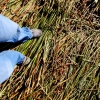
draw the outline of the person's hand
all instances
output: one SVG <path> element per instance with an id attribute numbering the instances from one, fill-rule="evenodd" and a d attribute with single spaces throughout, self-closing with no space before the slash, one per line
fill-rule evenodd
<path id="1" fill-rule="evenodd" d="M 42 35 L 42 31 L 39 29 L 31 29 L 32 35 L 33 33 L 33 38 L 36 37 L 40 37 Z"/>
<path id="2" fill-rule="evenodd" d="M 25 56 L 24 60 L 22 64 L 22 65 L 27 66 L 31 61 L 31 59 L 29 57 Z"/>

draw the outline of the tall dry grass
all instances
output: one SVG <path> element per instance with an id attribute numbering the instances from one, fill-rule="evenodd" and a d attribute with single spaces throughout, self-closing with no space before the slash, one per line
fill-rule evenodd
<path id="1" fill-rule="evenodd" d="M 14 49 L 21 52 L 32 59 L 31 63 L 27 67 L 23 66 L 16 66 L 14 71 L 11 77 L 5 82 L 0 86 L 0 96 L 2 100 L 95 100 L 100 99 L 100 71 L 99 73 L 100 67 L 100 22 L 99 17 L 87 11 L 87 8 L 80 11 L 80 10 L 75 7 L 75 3 L 79 0 L 74 1 L 72 0 L 64 0 L 60 1 L 54 0 L 15 0 L 0 0 L 1 13 L 16 22 L 21 26 L 26 26 L 32 28 L 38 28 L 42 29 L 43 35 L 38 39 L 30 40 L 12 49 Z M 92 18 L 92 20 L 89 19 Z"/>

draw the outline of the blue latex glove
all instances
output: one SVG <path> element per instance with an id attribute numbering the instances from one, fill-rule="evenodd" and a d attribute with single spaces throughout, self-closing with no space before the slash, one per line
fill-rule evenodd
<path id="1" fill-rule="evenodd" d="M 13 43 L 21 41 L 19 42 L 25 42 L 25 41 L 30 39 L 34 36 L 33 35 L 31 31 L 28 27 L 24 27 L 22 28 L 16 23 L 4 16 L 0 14 L 0 42 L 13 42 Z"/>
<path id="2" fill-rule="evenodd" d="M 14 67 L 16 64 L 20 64 L 23 63 L 25 56 L 19 52 L 18 51 L 10 50 L 6 50 L 8 51 L 4 51 L 0 53 L 0 84 L 10 77 L 14 69 Z"/>

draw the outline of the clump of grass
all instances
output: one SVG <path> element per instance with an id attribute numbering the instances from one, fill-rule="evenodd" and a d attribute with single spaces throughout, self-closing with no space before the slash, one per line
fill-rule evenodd
<path id="1" fill-rule="evenodd" d="M 83 12 L 80 12 L 78 10 L 75 6 L 75 1 L 71 0 L 65 1 L 67 0 L 62 0 L 62 2 L 55 0 L 56 1 L 47 0 L 49 1 L 43 0 L 45 1 L 39 0 L 16 0 L 18 1 L 12 0 L 0 0 L 0 4 L 2 4 L 2 14 L 8 17 L 19 24 L 21 26 L 25 25 L 31 28 L 39 28 L 43 30 L 43 35 L 38 39 L 30 40 L 20 45 L 13 49 L 17 50 L 28 56 L 32 59 L 31 63 L 27 67 L 23 66 L 17 66 L 14 71 L 11 77 L 5 82 L 0 86 L 0 97 L 4 100 L 8 99 L 15 100 L 83 100 L 81 99 L 88 100 L 96 100 L 100 98 L 100 71 L 99 73 L 100 67 L 100 33 L 99 26 L 100 22 L 96 20 L 87 20 L 84 9 L 83 8 Z M 81 13 L 81 17 L 80 14 Z"/>

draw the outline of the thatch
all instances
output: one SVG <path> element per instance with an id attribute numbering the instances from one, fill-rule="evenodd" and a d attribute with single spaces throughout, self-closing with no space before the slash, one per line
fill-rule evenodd
<path id="1" fill-rule="evenodd" d="M 96 100 L 100 98 L 100 41 L 100 21 L 98 16 L 93 13 L 89 13 L 85 8 L 81 11 L 75 7 L 75 3 L 79 0 L 73 1 L 75 0 L 60 0 L 62 1 L 54 0 L 0 0 L 1 13 L 16 22 L 21 26 L 26 26 L 30 28 L 39 28 L 43 30 L 43 35 L 38 39 L 30 40 L 12 49 L 14 49 L 21 52 L 32 59 L 31 63 L 27 67 L 23 66 L 16 66 L 14 71 L 11 77 L 5 82 L 0 86 L 0 96 L 2 100 Z"/>

